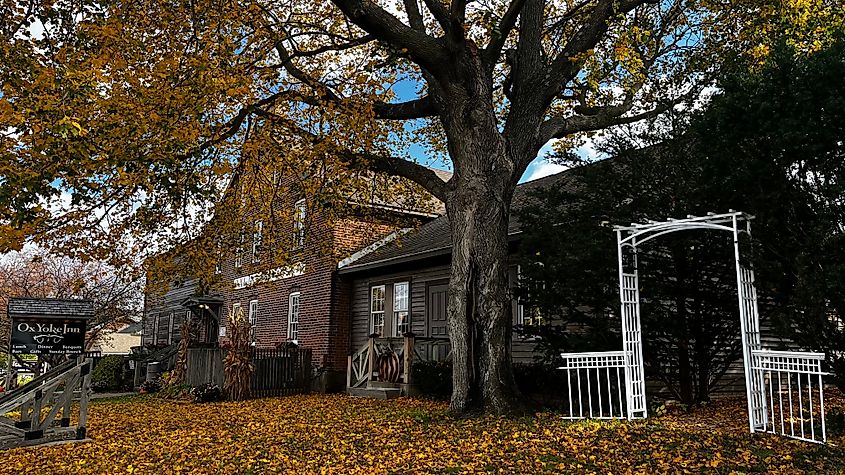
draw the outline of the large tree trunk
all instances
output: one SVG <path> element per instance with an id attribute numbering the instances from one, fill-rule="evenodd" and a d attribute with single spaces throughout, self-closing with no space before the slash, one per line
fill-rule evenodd
<path id="1" fill-rule="evenodd" d="M 453 356 L 453 377 L 454 389 L 451 402 L 452 412 L 463 413 L 477 409 L 495 413 L 509 412 L 516 406 L 517 394 L 512 369 L 511 350 L 512 315 L 507 276 L 508 256 L 507 227 L 510 198 L 483 186 L 462 191 L 456 199 L 451 200 L 448 207 L 452 233 L 453 244 L 448 313 Z"/>
<path id="2" fill-rule="evenodd" d="M 446 203 L 452 233 L 452 256 L 448 308 L 449 328 L 453 360 L 453 392 L 450 407 L 453 413 L 461 414 L 477 410 L 494 413 L 506 413 L 514 409 L 519 398 L 513 374 L 511 355 L 512 314 L 508 283 L 508 221 L 514 189 L 526 156 L 537 152 L 531 149 L 531 141 L 504 137 L 494 109 L 492 72 L 482 65 L 477 48 L 469 40 L 466 47 L 454 50 L 452 77 L 433 86 L 433 94 L 447 138 L 448 151 L 454 165 L 454 175 L 449 184 Z M 538 125 L 539 121 L 525 121 L 523 126 Z"/>

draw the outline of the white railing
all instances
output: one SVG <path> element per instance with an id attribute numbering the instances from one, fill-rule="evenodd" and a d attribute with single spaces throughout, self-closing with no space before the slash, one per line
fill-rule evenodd
<path id="1" fill-rule="evenodd" d="M 627 395 L 629 394 L 625 366 L 625 351 L 612 351 L 610 352 L 573 353 L 561 353 L 563 363 L 558 369 L 566 371 L 569 411 L 564 419 L 622 419 L 629 418 Z"/>
<path id="2" fill-rule="evenodd" d="M 752 353 L 752 370 L 763 385 L 762 391 L 764 399 L 762 416 L 755 414 L 754 431 L 773 433 L 809 442 L 826 443 L 826 434 L 823 383 L 822 378 L 826 373 L 821 370 L 825 355 L 820 353 L 755 350 Z"/>

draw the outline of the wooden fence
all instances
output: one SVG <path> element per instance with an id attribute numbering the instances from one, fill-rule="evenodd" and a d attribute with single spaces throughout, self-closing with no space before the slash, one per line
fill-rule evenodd
<path id="1" fill-rule="evenodd" d="M 310 392 L 311 386 L 311 349 L 285 348 L 283 349 L 254 349 L 253 356 L 254 371 L 251 382 L 251 397 L 262 397 L 283 396 Z M 188 354 L 187 384 L 194 386 L 211 383 L 223 386 L 225 380 L 223 366 L 225 351 L 218 348 L 191 348 Z"/>
<path id="2" fill-rule="evenodd" d="M 254 369 L 251 385 L 251 390 L 253 397 L 283 396 L 310 392 L 311 374 L 311 349 L 284 348 L 272 350 L 255 349 L 253 356 Z"/>
<path id="3" fill-rule="evenodd" d="M 186 377 L 186 383 L 191 386 L 197 386 L 208 383 L 212 383 L 222 387 L 224 383 L 223 360 L 223 351 L 218 348 L 190 348 L 188 351 L 188 361 Z"/>

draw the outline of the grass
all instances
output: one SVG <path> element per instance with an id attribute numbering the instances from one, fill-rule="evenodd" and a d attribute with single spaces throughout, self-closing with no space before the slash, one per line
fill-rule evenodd
<path id="1" fill-rule="evenodd" d="M 363 474 L 446 473 L 720 473 L 845 473 L 844 437 L 836 435 L 827 447 L 773 436 L 748 434 L 744 399 L 726 400 L 686 413 L 676 413 L 633 422 L 564 421 L 551 411 L 516 419 L 493 417 L 454 419 L 447 414 L 445 404 L 409 399 L 382 401 L 355 399 L 339 395 L 311 395 L 284 398 L 202 404 L 140 396 L 93 401 L 89 415 L 90 443 L 10 450 L 0 454 L 0 474 L 58 474 L 131 473 L 168 474 L 359 473 Z M 829 408 L 845 408 L 845 399 L 835 393 L 825 398 Z"/>

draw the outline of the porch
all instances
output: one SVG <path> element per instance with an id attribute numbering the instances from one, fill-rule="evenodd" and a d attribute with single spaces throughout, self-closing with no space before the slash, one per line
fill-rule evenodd
<path id="1" fill-rule="evenodd" d="M 404 395 L 416 395 L 413 376 L 413 367 L 415 363 L 434 361 L 451 361 L 451 347 L 448 337 L 419 337 L 409 332 L 400 337 L 382 337 L 376 333 L 369 335 L 367 342 L 353 354 L 348 356 L 347 373 L 347 393 L 354 396 L 382 399 L 390 399 Z"/>

